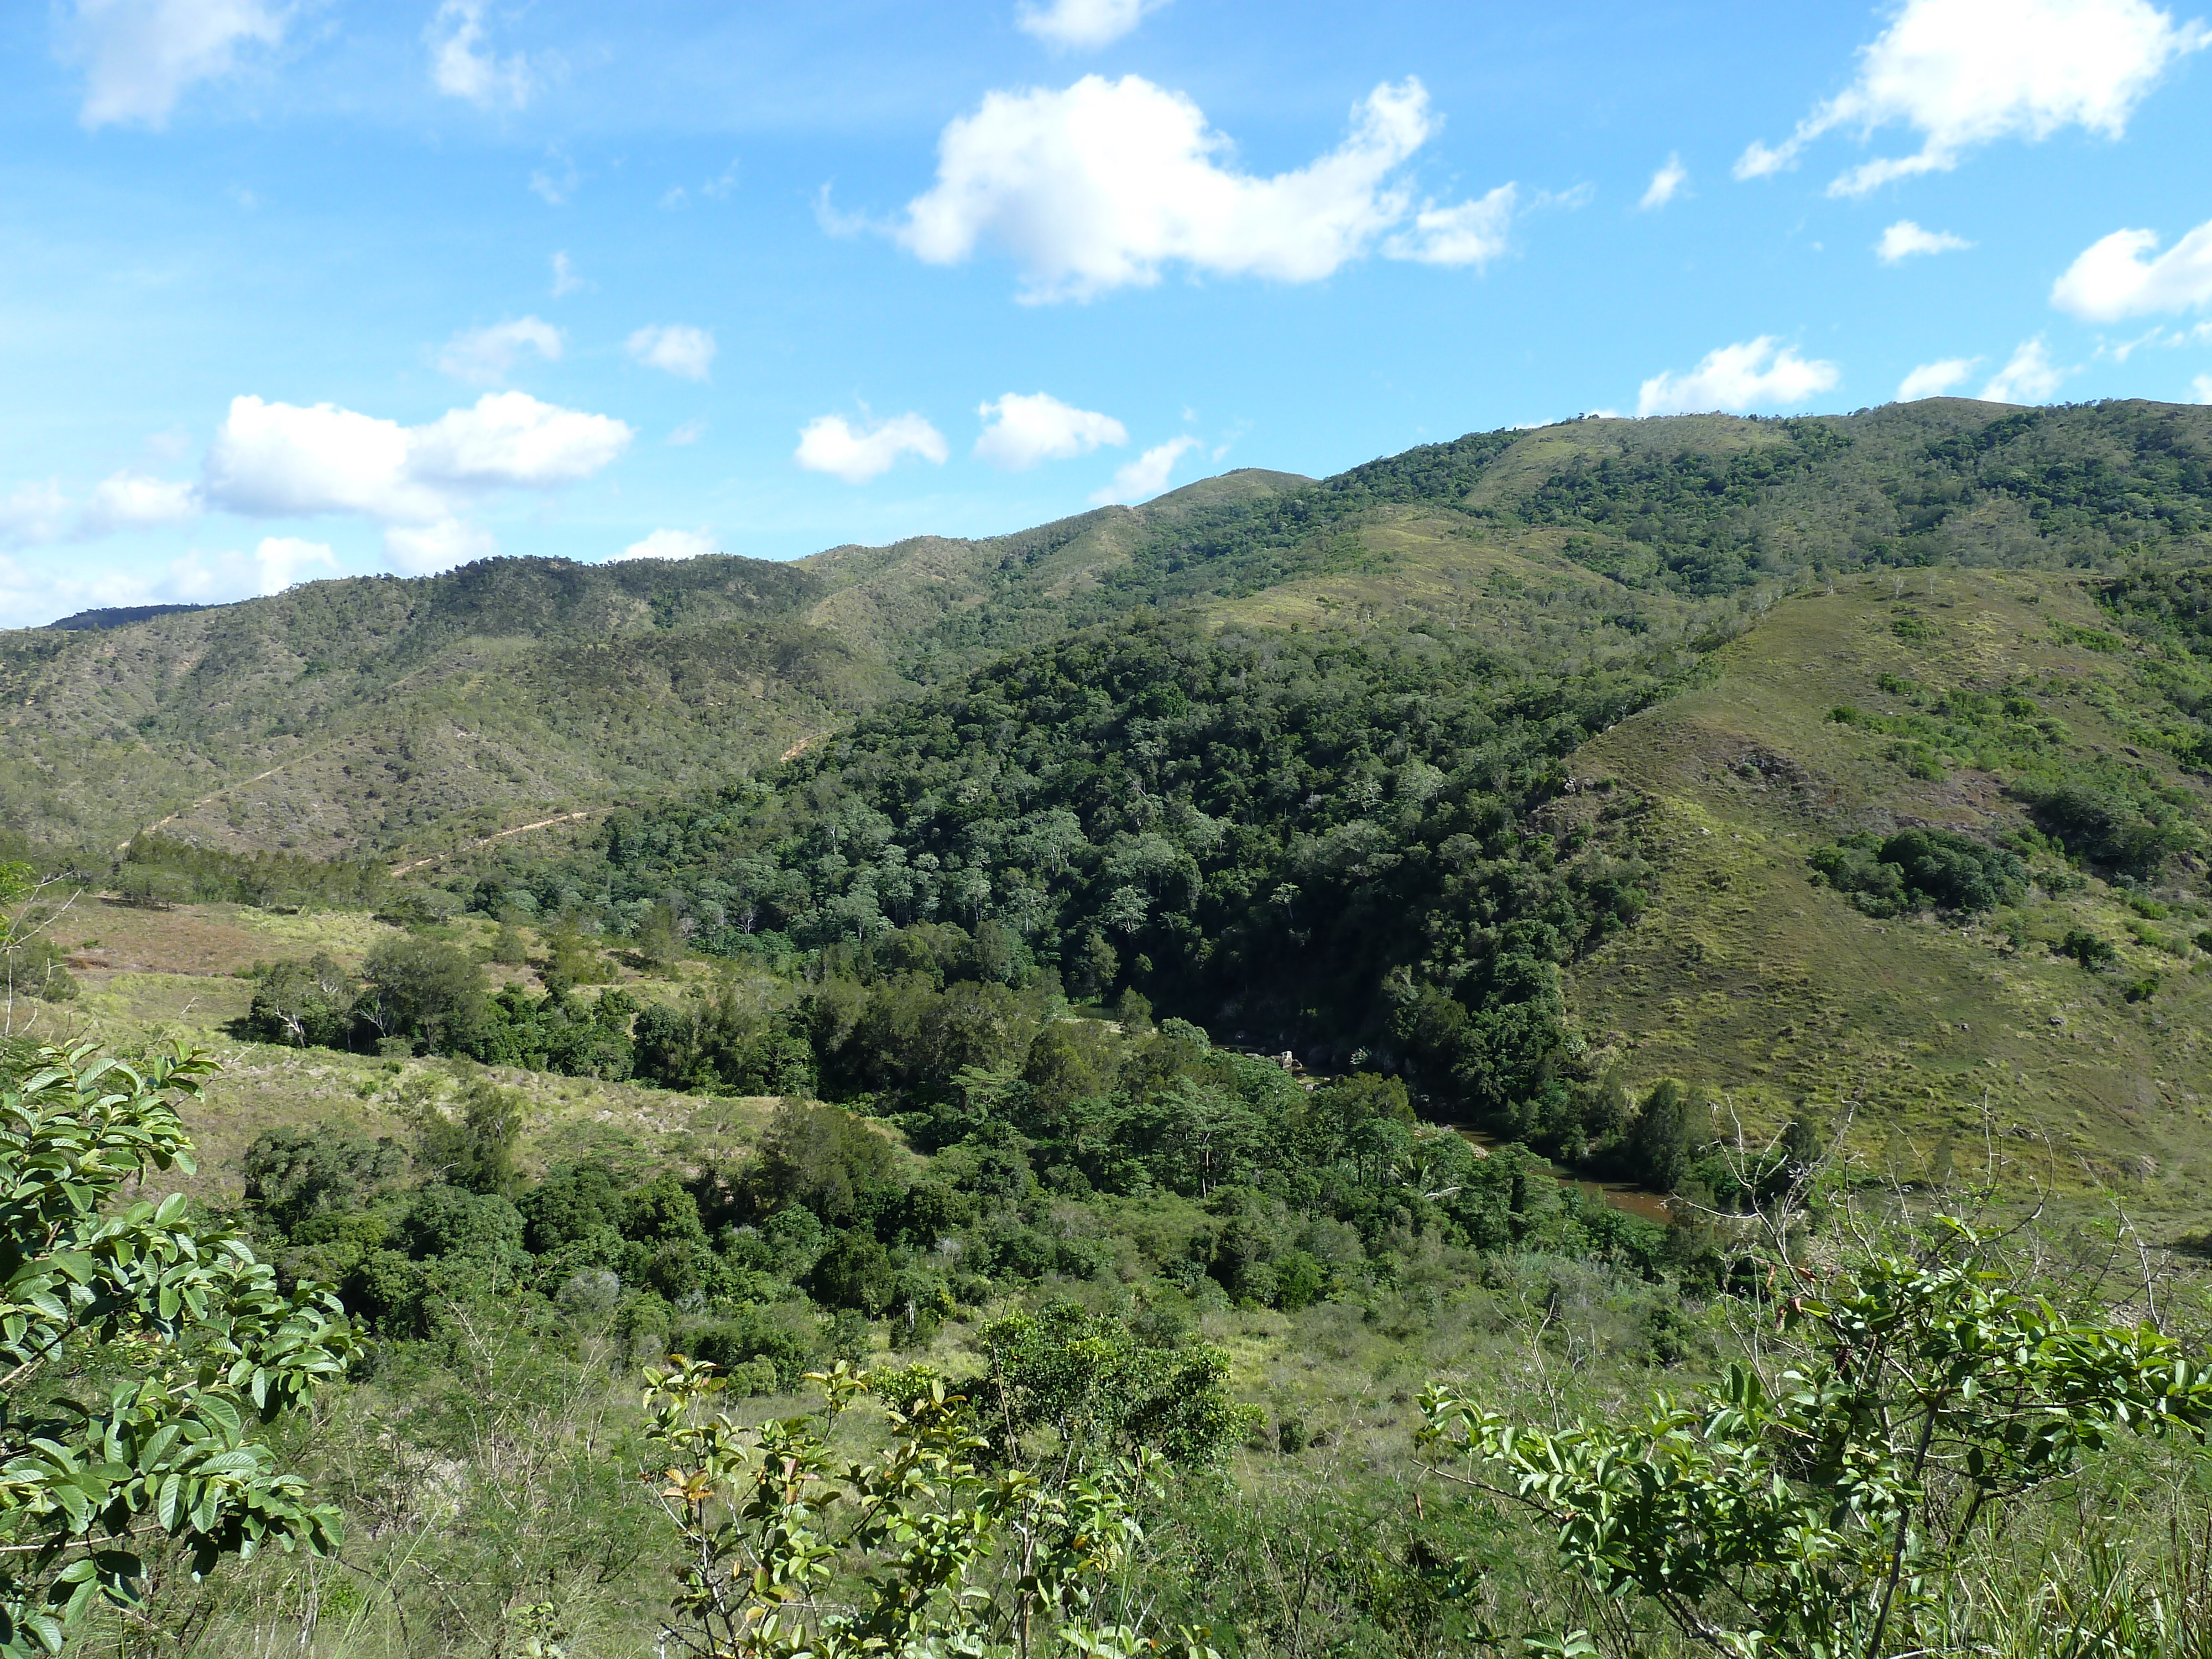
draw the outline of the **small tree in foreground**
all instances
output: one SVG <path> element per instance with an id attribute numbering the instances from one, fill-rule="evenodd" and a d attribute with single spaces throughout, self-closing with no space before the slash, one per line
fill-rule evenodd
<path id="1" fill-rule="evenodd" d="M 140 1553 L 150 1539 L 183 1550 L 197 1577 L 228 1553 L 248 1559 L 265 1544 L 327 1553 L 338 1541 L 336 1510 L 312 1504 L 297 1478 L 280 1472 L 252 1428 L 298 1406 L 343 1369 L 353 1337 L 335 1297 L 316 1287 L 283 1294 L 273 1272 L 234 1237 L 197 1224 L 180 1194 L 106 1212 L 125 1180 L 151 1170 L 193 1168 L 175 1102 L 196 1097 L 214 1062 L 183 1048 L 135 1068 L 86 1047 L 0 1053 L 0 1656 L 59 1654 L 70 1626 L 98 1598 L 127 1609 L 140 1601 L 149 1571 Z M 118 1380 L 96 1390 L 87 1380 L 94 1362 Z"/>
<path id="2" fill-rule="evenodd" d="M 1986 1243 L 1960 1222 L 1939 1218 L 1935 1245 L 1917 1258 L 1881 1254 L 1823 1273 L 1778 1263 L 1797 1284 L 1778 1310 L 1793 1362 L 1771 1380 L 1738 1363 L 1708 1397 L 1680 1406 L 1662 1396 L 1646 1415 L 1553 1430 L 1522 1426 L 1445 1388 L 1425 1396 L 1428 1444 L 1461 1460 L 1435 1473 L 1516 1498 L 1556 1522 L 1559 1553 L 1601 1595 L 1626 1603 L 1639 1596 L 1700 1645 L 1747 1658 L 1769 1651 L 1798 1659 L 1866 1659 L 1947 1650 L 1948 1590 L 1978 1530 L 2000 1526 L 2035 1489 L 2068 1474 L 2118 1434 L 2203 1436 L 2212 1419 L 2212 1366 L 2149 1327 L 2068 1317 L 1995 1272 Z"/>
<path id="3" fill-rule="evenodd" d="M 826 1415 L 744 1425 L 709 1408 L 723 1385 L 712 1366 L 678 1356 L 653 1373 L 645 1396 L 653 1466 L 643 1471 L 680 1536 L 678 1586 L 664 1640 L 668 1650 L 711 1659 L 902 1659 L 1064 1653 L 1118 1659 L 1145 1653 L 1216 1659 L 1200 1632 L 1180 1631 L 1164 1639 L 1136 1627 L 1127 1571 L 1144 1537 L 1132 1505 L 1151 1483 L 1149 1459 L 1115 1463 L 1097 1478 L 1052 1485 L 1020 1468 L 988 1470 L 978 1464 L 988 1448 L 963 1399 L 921 1368 L 870 1376 L 844 1364 L 813 1377 L 828 1398 Z M 830 1443 L 836 1421 L 871 1395 L 881 1404 L 890 1443 L 872 1458 L 848 1458 Z"/>

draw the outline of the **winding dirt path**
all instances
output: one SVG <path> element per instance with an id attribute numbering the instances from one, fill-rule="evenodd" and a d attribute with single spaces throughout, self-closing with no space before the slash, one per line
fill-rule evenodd
<path id="1" fill-rule="evenodd" d="M 453 852 L 409 862 L 393 867 L 390 872 L 394 878 L 415 870 L 443 862 L 461 854 L 487 846 L 503 839 L 557 824 L 588 818 L 594 814 L 610 810 L 605 807 L 580 810 L 503 830 L 475 840 Z"/>

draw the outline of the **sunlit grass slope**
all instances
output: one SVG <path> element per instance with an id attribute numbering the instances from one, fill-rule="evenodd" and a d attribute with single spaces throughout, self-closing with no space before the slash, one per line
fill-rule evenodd
<path id="1" fill-rule="evenodd" d="M 2027 695 L 2058 731 L 2062 769 L 2118 763 L 2204 798 L 2207 781 L 2139 740 L 2133 657 L 2074 642 L 2110 635 L 2081 580 L 2046 574 L 1939 571 L 1852 579 L 1790 598 L 1712 659 L 1713 682 L 1624 721 L 1573 757 L 1577 776 L 1619 775 L 1654 800 L 1646 853 L 1662 872 L 1654 909 L 1573 971 L 1571 996 L 1589 1033 L 1628 1082 L 1670 1074 L 1707 1085 L 1754 1127 L 1808 1110 L 1832 1121 L 1851 1114 L 1855 1141 L 1875 1170 L 1916 1181 L 1948 1159 L 1962 1171 L 1993 1156 L 2009 1181 L 2111 1182 L 2187 1232 L 2212 1217 L 2211 958 L 2191 942 L 2205 926 L 2203 883 L 2185 856 L 2157 891 L 2125 891 L 2094 874 L 2072 890 L 2056 859 L 2036 859 L 2037 884 L 2022 903 L 1967 923 L 1929 915 L 1876 921 L 1814 878 L 1807 854 L 1849 831 L 1935 824 L 1988 838 L 2032 827 L 2002 769 L 1935 763 L 1899 737 L 1832 717 L 1840 705 L 1894 721 L 1954 690 Z M 2118 960 L 2098 974 L 2054 951 L 2069 931 L 2109 940 Z"/>

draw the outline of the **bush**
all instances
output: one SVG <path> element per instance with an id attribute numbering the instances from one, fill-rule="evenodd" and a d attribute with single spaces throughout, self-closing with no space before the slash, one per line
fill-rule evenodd
<path id="1" fill-rule="evenodd" d="M 550 1173 L 544 1181 L 519 1199 L 517 1206 L 525 1224 L 524 1244 L 533 1255 L 547 1255 L 598 1236 L 619 1233 L 620 1199 L 605 1168 L 592 1164 L 563 1166 Z"/>
<path id="2" fill-rule="evenodd" d="M 283 1127 L 263 1131 L 248 1146 L 243 1159 L 246 1200 L 280 1230 L 289 1235 L 311 1217 L 325 1212 L 357 1210 L 375 1200 L 405 1168 L 405 1153 L 389 1137 L 374 1141 L 357 1133 Z"/>
<path id="3" fill-rule="evenodd" d="M 2069 929 L 2060 943 L 2057 953 L 2073 958 L 2087 971 L 2100 972 L 2118 959 L 2117 949 L 2111 942 L 2081 929 Z"/>
<path id="4" fill-rule="evenodd" d="M 401 1233 L 408 1255 L 417 1261 L 445 1257 L 466 1257 L 501 1265 L 511 1264 L 523 1241 L 523 1220 L 515 1206 L 501 1196 L 471 1192 L 443 1184 L 427 1187 L 419 1191 L 401 1222 Z"/>
<path id="5" fill-rule="evenodd" d="M 363 967 L 364 988 L 354 1005 L 356 1016 L 381 1039 L 404 1038 L 421 1051 L 445 1054 L 465 1053 L 483 1017 L 487 997 L 482 969 L 459 947 L 434 940 L 407 938 L 384 940 L 371 950 Z"/>
<path id="6" fill-rule="evenodd" d="M 764 1370 L 768 1386 L 753 1389 L 757 1393 L 795 1391 L 820 1352 L 819 1333 L 801 1328 L 789 1316 L 763 1309 L 750 1309 L 726 1320 L 684 1328 L 672 1336 L 678 1349 L 691 1358 L 709 1362 L 732 1379 L 756 1364 Z M 759 1372 L 751 1372 L 747 1381 L 757 1379 Z"/>
<path id="7" fill-rule="evenodd" d="M 519 1178 L 513 1155 L 522 1128 L 524 1098 L 519 1091 L 503 1088 L 481 1077 L 471 1081 L 463 1094 L 460 1121 L 455 1123 L 434 1109 L 427 1112 L 422 1121 L 420 1158 L 431 1178 L 475 1194 L 506 1194 L 516 1187 Z"/>
<path id="8" fill-rule="evenodd" d="M 763 1138 L 754 1183 L 766 1209 L 801 1203 L 829 1224 L 842 1224 L 862 1213 L 871 1214 L 904 1184 L 897 1180 L 898 1153 L 886 1137 L 838 1108 L 786 1098 L 779 1107 Z"/>
<path id="9" fill-rule="evenodd" d="M 65 966 L 65 953 L 46 936 L 34 934 L 28 937 L 0 940 L 0 984 L 9 995 L 29 995 L 54 1004 L 76 999 L 80 988 Z"/>
<path id="10" fill-rule="evenodd" d="M 2173 854 L 2189 849 L 2196 838 L 2168 803 L 2151 796 L 2123 795 L 2118 789 L 2101 789 L 2087 782 L 2074 781 L 2041 791 L 2014 790 L 2027 799 L 2039 828 L 2063 845 L 2069 854 L 2139 879 L 2153 878 Z"/>
<path id="11" fill-rule="evenodd" d="M 257 971 L 258 982 L 249 1012 L 239 1023 L 237 1033 L 250 1041 L 292 1046 L 342 1047 L 347 1040 L 358 988 L 355 981 L 329 955 L 319 952 L 306 961 L 282 962 Z"/>
<path id="12" fill-rule="evenodd" d="M 1694 1130 L 1691 1096 L 1680 1082 L 1669 1079 L 1658 1084 L 1646 1097 L 1628 1129 L 1625 1149 L 1630 1177 L 1659 1191 L 1671 1191 L 1687 1170 L 1693 1155 Z"/>
<path id="13" fill-rule="evenodd" d="M 2027 870 L 2017 855 L 1948 830 L 1914 827 L 1884 838 L 1863 831 L 1812 854 L 1808 863 L 1837 890 L 1850 894 L 1860 909 L 1881 917 L 1926 908 L 1975 914 L 2019 900 L 2027 891 Z"/>

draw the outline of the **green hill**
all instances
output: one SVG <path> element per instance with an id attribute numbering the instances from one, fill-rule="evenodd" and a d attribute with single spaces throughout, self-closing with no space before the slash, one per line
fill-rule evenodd
<path id="1" fill-rule="evenodd" d="M 313 854 L 433 850 L 533 818 L 685 787 L 705 787 L 848 719 L 896 684 L 883 665 L 803 620 L 821 585 L 790 565 L 711 558 L 596 566 L 526 558 L 492 561 L 422 580 L 377 578 L 312 583 L 276 597 L 93 632 L 29 630 L 0 635 L 0 680 L 10 745 L 26 762 L 0 778 L 0 818 L 32 838 L 78 847 L 107 848 L 154 825 L 178 838 L 236 848 L 282 848 Z"/>
<path id="2" fill-rule="evenodd" d="M 1072 994 L 1142 995 L 1236 1042 L 1401 1070 L 1428 1103 L 1575 1158 L 1605 1146 L 1614 1100 L 1671 1074 L 1705 1087 L 1755 1125 L 1842 1117 L 1900 1180 L 1970 1159 L 2067 1157 L 2049 1179 L 2124 1178 L 2181 1213 L 2205 1174 L 2212 757 L 2204 568 L 2212 560 L 2212 409 L 2130 403 L 2024 410 L 1942 398 L 1816 420 L 1589 420 L 1431 445 L 1321 481 L 1249 471 L 1002 538 L 838 548 L 788 566 L 722 558 L 599 567 L 502 559 L 429 580 L 321 582 L 274 599 L 86 633 L 17 633 L 0 642 L 15 769 L 0 799 L 8 827 L 35 841 L 111 846 L 144 827 L 205 845 L 384 855 L 491 911 L 527 889 L 532 908 L 626 929 L 664 912 L 708 955 L 867 952 L 912 926 L 956 927 L 1007 976 L 1050 970 Z M 1972 902 L 1909 863 L 1981 872 Z"/>

